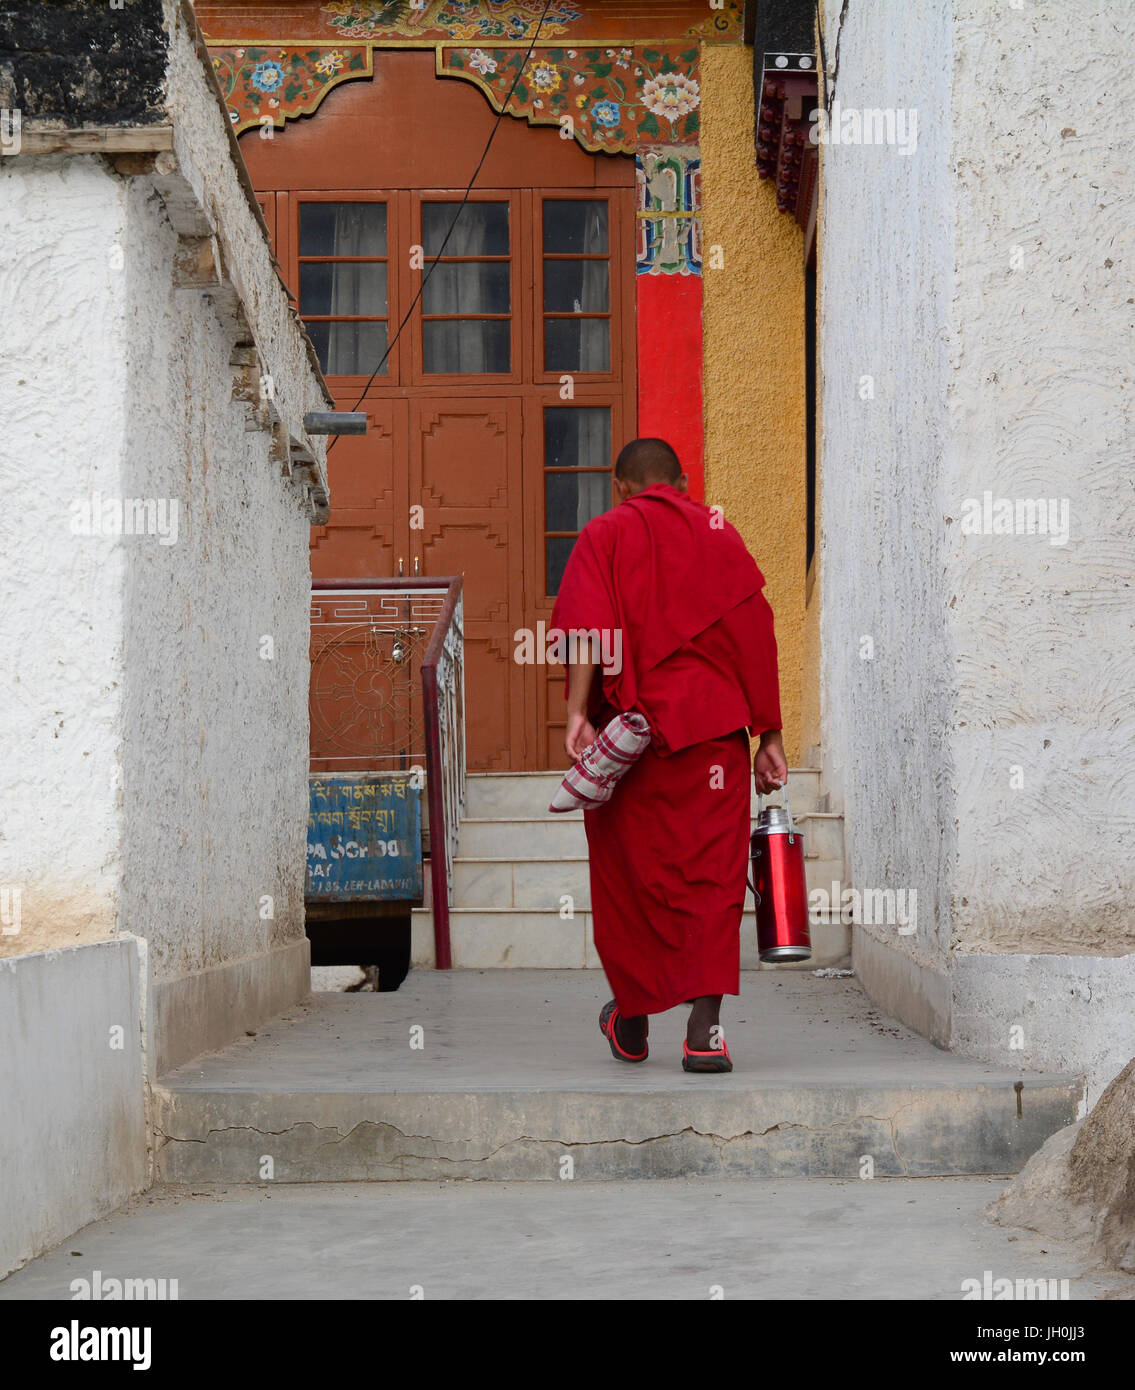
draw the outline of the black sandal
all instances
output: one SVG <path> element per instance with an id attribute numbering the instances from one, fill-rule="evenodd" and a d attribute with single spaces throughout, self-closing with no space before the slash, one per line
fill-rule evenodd
<path id="1" fill-rule="evenodd" d="M 683 1071 L 699 1073 L 729 1073 L 733 1068 L 726 1045 L 723 1040 L 721 1048 L 710 1051 L 694 1051 L 689 1048 L 687 1040 L 683 1040 Z"/>
<path id="2" fill-rule="evenodd" d="M 616 1002 L 613 998 L 601 1010 L 599 1021 L 601 1031 L 608 1040 L 613 1055 L 616 1059 L 630 1063 L 637 1063 L 646 1060 L 649 1054 L 649 1045 L 647 1044 L 642 1053 L 637 1055 L 626 1052 L 618 1043 L 615 1030 L 619 1012 Z"/>

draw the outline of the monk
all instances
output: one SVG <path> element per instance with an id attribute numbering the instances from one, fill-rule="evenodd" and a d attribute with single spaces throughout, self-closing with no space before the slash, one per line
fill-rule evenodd
<path id="1" fill-rule="evenodd" d="M 566 565 L 551 623 L 556 630 L 602 634 L 607 640 L 575 645 L 567 667 L 566 753 L 574 762 L 616 713 L 635 711 L 646 717 L 652 732 L 650 745 L 601 807 L 585 812 L 595 946 L 614 996 L 600 1014 L 600 1026 L 616 1059 L 639 1063 L 648 1057 L 648 1015 L 692 1003 L 682 1059 L 686 1071 L 720 1072 L 733 1070 L 720 1022 L 722 996 L 739 993 L 739 937 L 748 868 L 750 736 L 759 739 L 751 764 L 753 784 L 761 794 L 775 791 L 786 779 L 772 610 L 762 592 L 764 578 L 735 529 L 717 512 L 689 498 L 687 478 L 671 445 L 648 437 L 630 442 L 618 456 L 612 483 L 613 508 L 585 526 Z"/>

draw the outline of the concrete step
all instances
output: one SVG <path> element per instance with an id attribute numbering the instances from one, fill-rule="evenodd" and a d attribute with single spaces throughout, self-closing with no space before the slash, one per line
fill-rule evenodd
<path id="1" fill-rule="evenodd" d="M 562 778 L 562 771 L 526 773 L 476 773 L 467 775 L 465 814 L 472 819 L 505 818 L 527 819 L 549 817 L 548 806 Z M 816 810 L 828 810 L 826 795 L 821 791 L 821 774 L 817 768 L 796 768 L 789 771 L 789 792 L 794 816 Z M 780 805 L 783 798 L 778 794 L 769 799 L 769 804 Z M 752 812 L 756 814 L 757 800 L 754 792 L 751 798 Z"/>
<path id="2" fill-rule="evenodd" d="M 516 909 L 481 910 L 456 907 L 450 911 L 450 939 L 454 969 L 537 969 L 598 968 L 601 963 L 593 945 L 591 912 L 577 908 L 573 918 L 562 918 L 557 912 Z M 757 947 L 755 921 L 750 909 L 741 925 L 741 966 L 743 970 L 782 971 L 804 970 L 843 964 L 850 953 L 850 927 L 828 917 L 810 922 L 812 957 L 800 965 L 774 965 L 761 963 Z M 415 966 L 432 967 L 435 962 L 432 912 L 426 909 L 415 910 L 412 919 L 412 958 Z"/>
<path id="3" fill-rule="evenodd" d="M 627 1178 L 830 1177 L 858 1184 L 868 1158 L 875 1177 L 1004 1174 L 1016 1172 L 1047 1137 L 1074 1119 L 1083 1091 L 1082 1078 L 1042 1075 L 953 1056 L 876 1013 L 853 980 L 755 972 L 743 976 L 741 998 L 727 1000 L 724 1022 L 735 1071 L 706 1078 L 679 1069 L 685 1008 L 651 1018 L 650 1060 L 633 1068 L 614 1060 L 597 1029 L 597 1012 L 609 994 L 600 971 L 414 971 L 396 994 L 322 994 L 220 1053 L 207 1055 L 160 1079 L 155 1091 L 157 1177 L 174 1182 L 264 1183 L 267 1158 L 274 1183 L 475 1179 L 560 1181 L 568 1170 L 577 1182 Z"/>
<path id="4" fill-rule="evenodd" d="M 451 908 L 449 921 L 452 962 L 455 969 L 535 969 L 596 968 L 601 965 L 593 943 L 591 911 L 576 906 L 572 917 L 561 917 L 558 911 L 511 908 L 485 909 Z M 800 965 L 772 965 L 761 963 L 757 947 L 755 918 L 750 908 L 741 922 L 741 969 L 786 971 L 838 965 L 846 959 L 850 950 L 850 927 L 827 916 L 810 922 L 812 959 Z M 433 913 L 428 909 L 414 909 L 410 928 L 413 965 L 431 968 L 435 963 Z"/>
<path id="5" fill-rule="evenodd" d="M 459 838 L 459 856 L 466 859 L 544 858 L 575 857 L 586 854 L 586 834 L 582 812 L 573 812 L 544 818 L 463 818 Z M 806 858 L 837 860 L 843 859 L 843 816 L 812 812 L 797 817 L 797 825 L 804 839 Z"/>
<path id="6" fill-rule="evenodd" d="M 588 861 L 585 855 L 571 855 L 560 858 L 521 858 L 473 857 L 461 855 L 454 862 L 453 908 L 487 910 L 516 908 L 531 911 L 589 910 L 591 905 Z M 805 871 L 808 890 L 823 889 L 830 895 L 833 881 L 843 886 L 843 860 L 805 858 Z M 432 884 L 427 874 L 425 880 L 425 908 L 432 907 Z M 753 907 L 752 893 L 746 892 L 746 909 Z M 573 899 L 569 904 L 562 901 L 566 897 Z"/>

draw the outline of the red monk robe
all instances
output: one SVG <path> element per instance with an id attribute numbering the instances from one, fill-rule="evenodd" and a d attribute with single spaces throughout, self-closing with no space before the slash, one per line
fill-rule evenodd
<path id="1" fill-rule="evenodd" d="M 552 618 L 553 628 L 622 633 L 622 669 L 594 681 L 589 716 L 598 730 L 617 712 L 639 711 L 652 727 L 652 744 L 602 807 L 586 812 L 595 946 L 623 1017 L 660 1012 L 700 996 L 739 993 L 739 927 L 743 911 L 748 855 L 751 766 L 748 735 L 782 727 L 772 611 L 762 593 L 764 578 L 734 527 L 670 484 L 653 484 L 590 522 L 579 537 L 567 564 Z"/>

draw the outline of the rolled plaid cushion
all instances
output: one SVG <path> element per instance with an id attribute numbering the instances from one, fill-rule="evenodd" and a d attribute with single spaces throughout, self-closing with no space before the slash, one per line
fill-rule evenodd
<path id="1" fill-rule="evenodd" d="M 608 723 L 565 775 L 549 807 L 550 812 L 564 812 L 595 807 L 609 800 L 619 781 L 634 764 L 650 743 L 651 728 L 643 715 L 632 712 L 618 715 Z"/>

